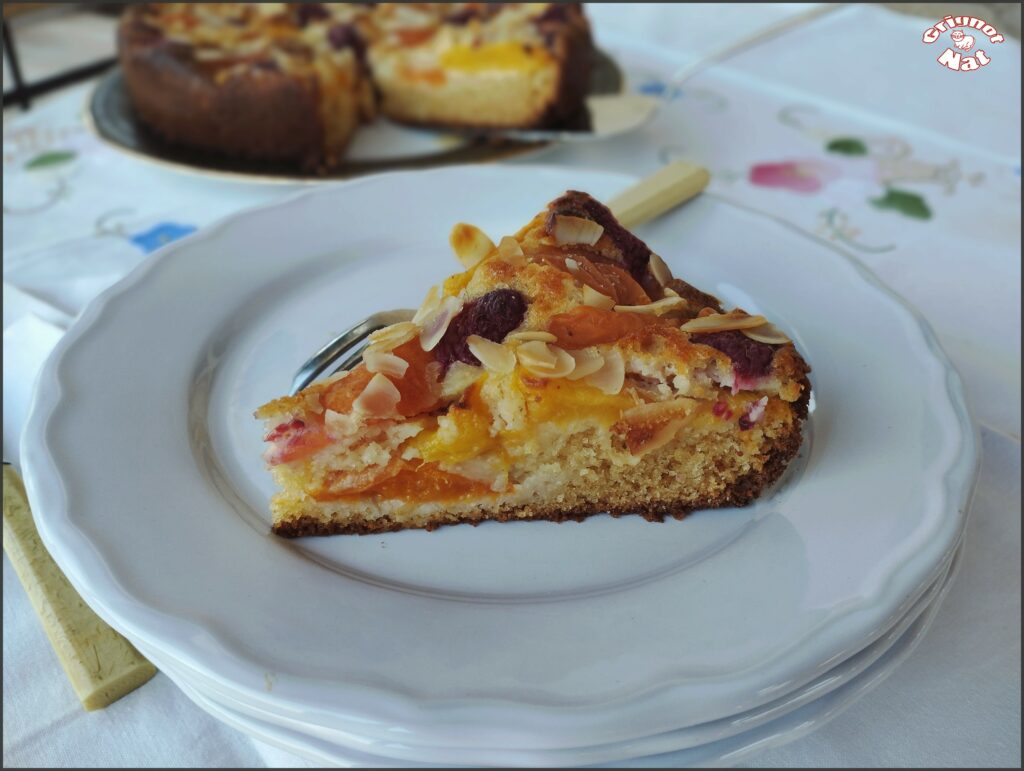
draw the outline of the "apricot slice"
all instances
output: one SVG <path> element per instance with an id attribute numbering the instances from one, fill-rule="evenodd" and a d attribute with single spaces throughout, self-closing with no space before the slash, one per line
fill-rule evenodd
<path id="1" fill-rule="evenodd" d="M 590 346 L 614 342 L 629 334 L 639 331 L 653 323 L 660 323 L 657 317 L 645 314 L 620 312 L 587 306 L 578 306 L 567 312 L 555 315 L 549 320 L 548 331 L 555 335 L 560 346 L 567 349 L 578 349 Z"/>

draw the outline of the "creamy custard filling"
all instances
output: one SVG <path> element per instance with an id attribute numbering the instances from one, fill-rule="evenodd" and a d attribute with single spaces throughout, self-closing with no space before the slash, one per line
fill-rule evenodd
<path id="1" fill-rule="evenodd" d="M 529 71 L 551 66 L 554 61 L 553 57 L 542 47 L 510 41 L 504 41 L 477 46 L 455 45 L 442 51 L 438 60 L 441 67 L 452 71 L 479 72 L 489 70 L 508 70 Z"/>
<path id="2" fill-rule="evenodd" d="M 679 397 L 670 389 L 669 397 L 650 401 L 651 390 L 625 389 L 612 396 L 595 387 L 562 379 L 540 379 L 519 370 L 501 378 L 486 373 L 442 414 L 410 422 L 365 426 L 355 435 L 332 437 L 328 431 L 328 446 L 282 465 L 281 478 L 301 488 L 315 500 L 340 500 L 368 495 L 407 502 L 435 502 L 508 493 L 515 484 L 517 461 L 530 461 L 540 449 L 537 437 L 547 434 L 556 441 L 561 437 L 589 432 L 606 438 L 615 463 L 627 465 L 689 432 L 750 430 L 767 417 L 775 421 L 786 405 L 752 392 L 731 393 L 731 389 L 719 389 L 706 398 Z"/>

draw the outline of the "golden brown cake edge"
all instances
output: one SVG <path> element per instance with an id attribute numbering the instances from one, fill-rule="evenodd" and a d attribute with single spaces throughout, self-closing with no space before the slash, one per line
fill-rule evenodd
<path id="1" fill-rule="evenodd" d="M 753 471 L 739 478 L 722 494 L 694 504 L 679 505 L 661 504 L 633 506 L 627 511 L 600 504 L 589 504 L 585 509 L 567 511 L 564 507 L 512 506 L 472 520 L 447 521 L 438 517 L 418 526 L 395 522 L 385 515 L 373 523 L 347 523 L 325 522 L 314 517 L 304 516 L 274 524 L 271 531 L 280 537 L 292 538 L 308 536 L 351 535 L 369 535 L 411 529 L 424 529 L 430 531 L 446 526 L 468 524 L 475 526 L 486 521 L 528 521 L 541 520 L 555 522 L 575 521 L 580 522 L 591 516 L 607 513 L 616 518 L 636 514 L 651 522 L 663 522 L 667 515 L 679 519 L 696 510 L 747 506 L 780 478 L 803 444 L 803 426 L 807 418 L 811 387 L 809 380 L 804 377 L 802 393 L 799 400 L 791 404 L 794 416 L 793 430 L 775 439 L 767 450 L 765 463 L 761 471 Z"/>

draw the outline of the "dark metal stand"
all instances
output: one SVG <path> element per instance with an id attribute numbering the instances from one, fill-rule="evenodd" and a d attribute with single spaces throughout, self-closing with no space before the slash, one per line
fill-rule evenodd
<path id="1" fill-rule="evenodd" d="M 15 82 L 14 92 L 3 91 L 3 106 L 6 107 L 11 102 L 17 102 L 26 110 L 30 105 L 30 98 L 24 83 L 12 37 L 8 23 L 4 20 L 2 27 L 2 35 L 4 50 L 4 56 L 7 61 Z"/>
<path id="2" fill-rule="evenodd" d="M 8 63 L 15 83 L 14 88 L 3 92 L 3 105 L 5 109 L 12 104 L 17 104 L 26 111 L 31 105 L 31 100 L 56 89 L 90 78 L 112 67 L 117 61 L 116 57 L 109 57 L 56 74 L 33 83 L 26 83 L 23 76 L 14 43 L 14 36 L 10 24 L 5 19 L 2 24 L 4 56 Z"/>

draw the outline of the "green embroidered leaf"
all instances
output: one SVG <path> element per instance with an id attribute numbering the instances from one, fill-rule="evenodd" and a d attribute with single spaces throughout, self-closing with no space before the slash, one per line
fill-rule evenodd
<path id="1" fill-rule="evenodd" d="M 60 150 L 62 151 L 52 151 L 41 154 L 28 161 L 25 166 L 26 169 L 38 169 L 57 165 L 71 161 L 77 156 L 73 151 Z"/>
<path id="2" fill-rule="evenodd" d="M 856 138 L 846 137 L 842 137 L 831 140 L 827 144 L 825 149 L 829 152 L 852 156 L 860 156 L 867 155 L 868 150 L 864 142 Z"/>
<path id="3" fill-rule="evenodd" d="M 923 197 L 915 193 L 887 187 L 885 195 L 879 198 L 870 199 L 870 203 L 878 209 L 892 209 L 912 218 L 924 220 L 931 219 L 932 213 Z"/>

